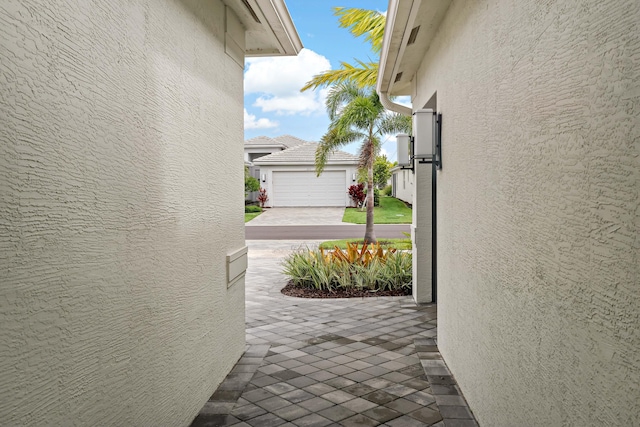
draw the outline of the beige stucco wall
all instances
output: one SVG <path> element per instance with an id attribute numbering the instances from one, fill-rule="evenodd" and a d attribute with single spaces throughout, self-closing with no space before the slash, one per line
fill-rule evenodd
<path id="1" fill-rule="evenodd" d="M 640 3 L 636 0 L 604 1 L 596 0 L 538 1 L 503 0 L 487 1 L 454 1 L 419 71 L 413 108 L 422 108 L 435 92 L 444 121 L 442 140 L 444 168 L 438 174 L 438 345 L 482 426 L 638 425 L 640 417 L 640 95 Z"/>
<path id="2" fill-rule="evenodd" d="M 432 210 L 433 212 L 432 197 L 433 172 L 432 165 L 414 161 L 414 170 L 412 179 L 415 183 L 415 188 L 419 189 L 414 195 L 412 203 L 412 224 L 411 228 L 412 248 L 412 297 L 416 303 L 429 303 L 433 301 L 432 283 L 432 269 L 433 247 L 432 231 L 433 225 Z"/>
<path id="3" fill-rule="evenodd" d="M 244 246 L 242 172 L 243 145 L 242 68 L 224 52 L 224 7 L 220 1 L 21 1 L 0 3 L 0 344 L 0 425 L 187 426 L 244 350 L 244 282 L 226 288 L 225 255 Z"/>

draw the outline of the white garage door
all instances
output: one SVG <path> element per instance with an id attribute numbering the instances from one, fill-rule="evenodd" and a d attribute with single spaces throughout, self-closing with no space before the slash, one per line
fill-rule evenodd
<path id="1" fill-rule="evenodd" d="M 333 206 L 346 206 L 347 191 L 346 186 L 346 171 L 326 171 L 322 173 L 320 177 L 316 177 L 315 172 L 299 171 L 274 171 L 272 176 L 273 182 L 273 196 L 272 204 L 276 207 Z"/>

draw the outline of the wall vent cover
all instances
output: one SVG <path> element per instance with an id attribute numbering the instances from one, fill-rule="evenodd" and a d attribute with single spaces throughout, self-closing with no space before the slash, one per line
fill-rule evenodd
<path id="1" fill-rule="evenodd" d="M 258 17 L 254 10 L 249 3 L 249 1 L 247 0 L 242 0 L 242 2 L 248 10 L 251 15 L 256 22 L 256 23 L 260 24 L 261 22 Z"/>
<path id="2" fill-rule="evenodd" d="M 417 26 L 412 29 L 408 40 L 407 45 L 411 45 L 411 44 L 415 43 L 418 33 L 420 29 L 420 26 Z"/>

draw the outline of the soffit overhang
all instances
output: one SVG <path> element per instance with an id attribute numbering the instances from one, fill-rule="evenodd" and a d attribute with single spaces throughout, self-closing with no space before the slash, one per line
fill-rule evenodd
<path id="1" fill-rule="evenodd" d="M 388 8 L 379 67 L 377 86 L 378 92 L 386 93 L 391 96 L 399 96 L 412 95 L 412 82 L 429 48 L 450 5 L 453 0 L 391 0 Z"/>
<path id="2" fill-rule="evenodd" d="M 245 143 L 244 148 L 249 149 L 276 149 L 283 150 L 287 148 L 282 144 L 266 145 L 254 144 L 256 145 L 254 145 Z"/>
<path id="3" fill-rule="evenodd" d="M 245 57 L 268 56 L 293 56 L 298 54 L 303 47 L 301 40 L 284 1 L 280 0 L 223 0 L 235 13 L 245 27 Z"/>
<path id="4" fill-rule="evenodd" d="M 260 157 L 252 162 L 256 165 L 263 166 L 311 166 L 315 168 L 315 162 L 311 161 L 260 161 Z M 326 166 L 342 166 L 357 167 L 359 161 L 339 160 L 329 160 L 326 162 Z"/>

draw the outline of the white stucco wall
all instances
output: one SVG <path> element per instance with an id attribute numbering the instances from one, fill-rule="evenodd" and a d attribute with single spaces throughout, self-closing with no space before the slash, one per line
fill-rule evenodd
<path id="1" fill-rule="evenodd" d="M 453 1 L 418 74 L 414 108 L 422 108 L 437 90 L 438 108 L 444 119 L 442 138 L 444 168 L 438 174 L 438 346 L 482 426 L 637 425 L 640 418 L 640 209 L 640 2 L 633 0 L 608 1 L 592 0 L 543 1 L 498 0 L 490 1 Z"/>
<path id="2" fill-rule="evenodd" d="M 397 176 L 396 180 L 395 197 L 408 203 L 413 203 L 413 189 L 414 187 L 413 182 L 414 176 L 413 172 L 409 169 L 401 169 L 393 172 L 393 174 Z"/>
<path id="3" fill-rule="evenodd" d="M 107 2 L 22 0 L 0 2 L 0 344 L 0 425 L 187 426 L 244 350 L 244 281 L 226 288 L 225 255 L 245 245 L 242 212 L 243 105 L 242 68 L 224 53 L 224 5 L 219 1 L 192 1 L 116 0 Z"/>

